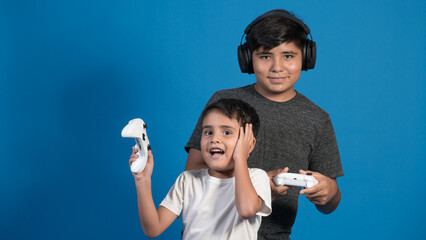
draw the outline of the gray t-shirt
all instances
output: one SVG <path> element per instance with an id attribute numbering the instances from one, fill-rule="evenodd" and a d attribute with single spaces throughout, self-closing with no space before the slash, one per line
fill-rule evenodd
<path id="1" fill-rule="evenodd" d="M 260 119 L 260 128 L 256 140 L 256 145 L 248 160 L 248 167 L 253 168 L 259 168 L 268 171 L 289 167 L 289 172 L 298 173 L 299 169 L 315 171 L 331 178 L 343 177 L 343 171 L 334 130 L 328 113 L 319 107 L 303 95 L 297 92 L 295 97 L 286 102 L 274 102 L 262 96 L 254 89 L 254 84 L 243 87 L 218 91 L 211 97 L 206 106 L 222 98 L 235 98 L 245 101 L 256 109 Z M 287 195 L 277 197 L 272 203 L 272 213 L 269 217 L 263 218 L 261 227 L 259 231 L 259 239 L 288 239 L 297 214 L 298 200 L 300 188 L 293 187 L 289 190 Z M 201 123 L 199 119 L 192 135 L 185 147 L 188 152 L 191 147 L 200 150 L 201 131 Z"/>

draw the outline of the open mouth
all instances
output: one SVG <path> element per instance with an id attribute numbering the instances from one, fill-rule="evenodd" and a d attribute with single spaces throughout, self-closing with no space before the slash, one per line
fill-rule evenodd
<path id="1" fill-rule="evenodd" d="M 224 153 L 225 152 L 221 149 L 217 148 L 212 148 L 211 150 L 210 148 L 210 153 L 214 159 L 215 158 L 222 156 Z"/>

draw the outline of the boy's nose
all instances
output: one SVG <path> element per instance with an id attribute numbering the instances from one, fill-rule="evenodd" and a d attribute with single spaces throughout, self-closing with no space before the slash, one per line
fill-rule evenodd
<path id="1" fill-rule="evenodd" d="M 282 60 L 280 59 L 274 59 L 272 62 L 271 71 L 274 72 L 279 72 L 283 71 L 283 67 Z"/>
<path id="2" fill-rule="evenodd" d="M 220 141 L 220 139 L 215 133 L 212 137 L 211 142 L 214 143 L 219 143 Z"/>

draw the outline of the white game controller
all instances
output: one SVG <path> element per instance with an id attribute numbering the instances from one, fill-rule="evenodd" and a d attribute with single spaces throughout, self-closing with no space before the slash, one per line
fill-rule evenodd
<path id="1" fill-rule="evenodd" d="M 284 186 L 282 185 L 309 188 L 316 185 L 319 182 L 310 174 L 306 175 L 293 173 L 280 173 L 273 178 L 274 181 L 277 186 Z"/>
<path id="2" fill-rule="evenodd" d="M 136 144 L 135 146 L 138 150 L 138 154 L 139 156 L 137 160 L 131 164 L 131 171 L 136 174 L 142 172 L 146 165 L 148 157 L 148 152 L 151 148 L 148 138 L 146 130 L 147 126 L 143 120 L 139 118 L 137 118 L 129 121 L 129 122 L 123 129 L 121 133 L 122 137 L 127 138 L 135 138 Z"/>

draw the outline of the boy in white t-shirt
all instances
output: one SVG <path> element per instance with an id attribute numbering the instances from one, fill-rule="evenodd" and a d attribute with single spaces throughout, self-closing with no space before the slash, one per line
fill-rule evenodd
<path id="1" fill-rule="evenodd" d="M 202 156 L 208 167 L 207 169 L 184 171 L 177 180 L 157 210 L 154 204 L 151 189 L 151 177 L 154 163 L 151 151 L 149 151 L 147 165 L 143 172 L 134 175 L 137 192 L 139 216 L 144 233 L 150 238 L 158 236 L 177 218 L 181 215 L 183 224 L 182 239 L 257 239 L 257 232 L 260 226 L 262 216 L 268 216 L 271 212 L 271 201 L 270 180 L 265 171 L 258 169 L 248 169 L 247 164 L 247 159 L 256 142 L 255 138 L 260 125 L 258 116 L 254 108 L 241 100 L 233 99 L 222 99 L 204 108 L 202 115 L 202 125 L 201 150 Z M 133 148 L 133 152 L 129 161 L 130 164 L 138 158 L 137 149 Z"/>

